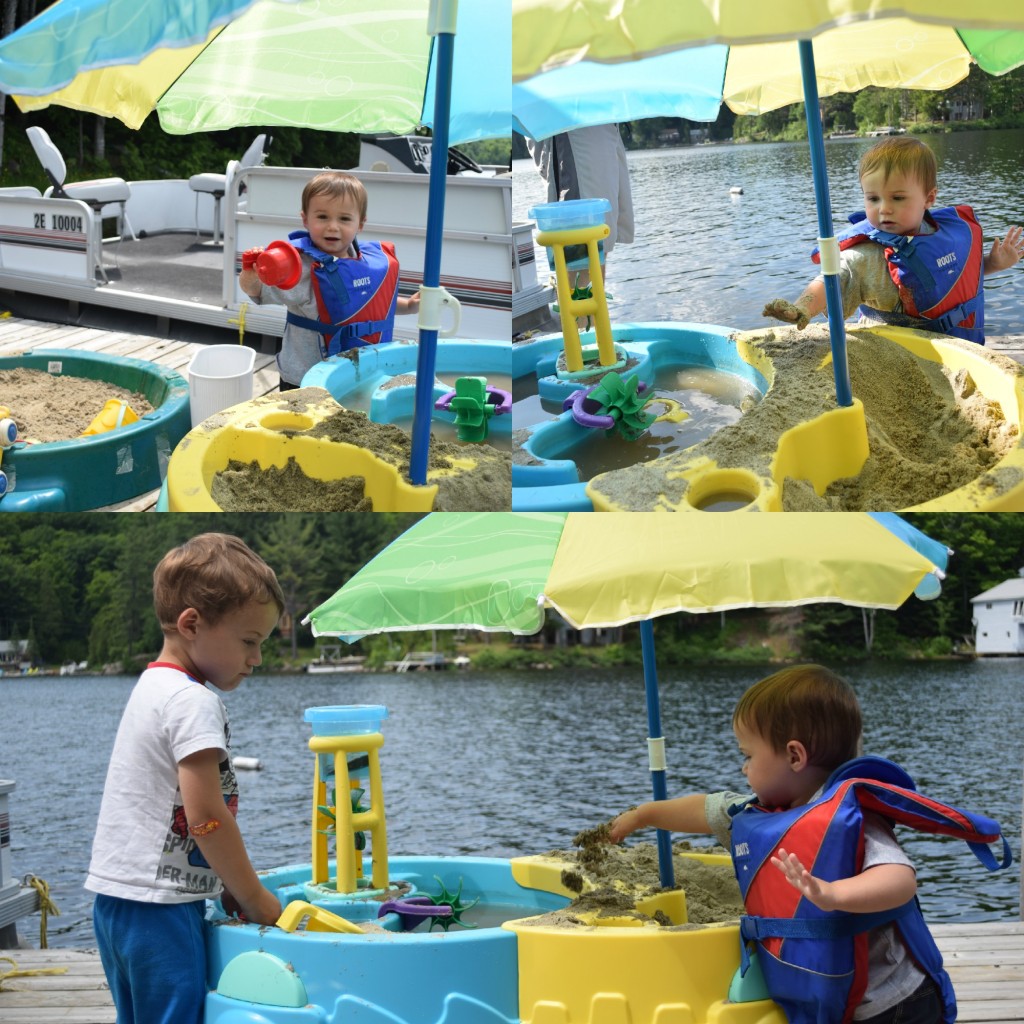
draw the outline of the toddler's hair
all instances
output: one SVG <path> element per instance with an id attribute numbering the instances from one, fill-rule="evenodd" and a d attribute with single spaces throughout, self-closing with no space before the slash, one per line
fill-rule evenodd
<path id="1" fill-rule="evenodd" d="M 323 195 L 333 199 L 349 197 L 355 202 L 359 211 L 360 221 L 366 221 L 368 201 L 365 187 L 361 181 L 353 175 L 336 171 L 324 171 L 314 176 L 304 187 L 302 195 L 302 212 L 307 214 L 310 200 L 314 197 Z"/>
<path id="2" fill-rule="evenodd" d="M 280 615 L 284 610 L 284 597 L 274 571 L 237 536 L 219 533 L 204 533 L 189 540 L 168 552 L 157 565 L 153 577 L 154 607 L 164 633 L 174 631 L 179 615 L 188 607 L 194 608 L 213 625 L 225 615 L 253 601 L 260 603 L 275 602 Z"/>
<path id="3" fill-rule="evenodd" d="M 733 714 L 733 723 L 751 730 L 770 744 L 773 750 L 782 753 L 790 740 L 798 740 L 807 748 L 809 764 L 831 770 L 859 754 L 863 719 L 855 693 L 841 678 L 822 666 L 810 664 L 786 668 L 751 686 L 740 699 Z"/>
<path id="4" fill-rule="evenodd" d="M 881 170 L 886 180 L 895 172 L 916 178 L 926 193 L 937 187 L 936 161 L 933 152 L 926 144 L 911 136 L 896 136 L 887 138 L 871 147 L 862 155 L 859 166 L 859 176 L 862 180 L 865 174 Z"/>

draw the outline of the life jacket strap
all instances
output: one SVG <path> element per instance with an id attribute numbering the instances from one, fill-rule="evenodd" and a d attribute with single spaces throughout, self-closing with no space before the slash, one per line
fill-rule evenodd
<path id="1" fill-rule="evenodd" d="M 1008 842 L 1004 836 L 1000 836 L 1003 846 L 1002 852 L 1003 856 L 1001 863 L 997 861 L 989 845 L 983 843 L 967 842 L 969 847 L 981 863 L 990 871 L 1004 869 L 1013 863 L 1013 854 Z"/>
<path id="2" fill-rule="evenodd" d="M 840 916 L 827 918 L 769 918 L 745 915 L 740 918 L 741 954 L 741 974 L 745 972 L 749 963 L 748 943 L 771 938 L 782 938 L 828 940 L 845 939 L 898 920 L 915 909 L 916 897 L 901 906 L 884 911 L 860 914 L 844 914 Z"/>
<path id="3" fill-rule="evenodd" d="M 325 341 L 321 343 L 321 353 L 324 358 L 363 344 L 359 339 L 369 335 L 382 332 L 388 325 L 388 321 L 362 321 L 341 325 L 327 324 L 322 321 L 302 316 L 289 311 L 286 315 L 286 322 L 322 335 Z M 343 341 L 350 342 L 343 345 Z"/>
<path id="4" fill-rule="evenodd" d="M 974 296 L 955 308 L 948 311 L 934 321 L 942 333 L 949 333 L 975 313 L 981 301 L 978 296 Z M 970 328 L 962 328 L 968 330 Z"/>
<path id="5" fill-rule="evenodd" d="M 897 235 L 875 229 L 868 232 L 868 237 L 883 244 L 886 248 L 891 249 L 900 259 L 905 267 L 914 274 L 926 289 L 931 290 L 935 288 L 935 281 L 930 269 L 918 253 L 912 236 Z"/>

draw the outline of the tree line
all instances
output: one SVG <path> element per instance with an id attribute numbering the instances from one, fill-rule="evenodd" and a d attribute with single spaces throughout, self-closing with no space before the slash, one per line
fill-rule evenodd
<path id="1" fill-rule="evenodd" d="M 27 640 L 36 663 L 51 665 L 87 659 L 92 667 L 119 661 L 127 667 L 159 651 L 161 636 L 152 609 L 151 580 L 153 568 L 166 551 L 196 533 L 214 529 L 239 535 L 275 568 L 287 600 L 289 617 L 296 625 L 285 644 L 294 660 L 297 646 L 312 647 L 312 636 L 298 621 L 357 572 L 367 561 L 420 517 L 402 513 L 354 514 L 226 513 L 215 519 L 197 514 L 161 515 L 27 514 L 6 517 L 0 536 L 0 640 Z M 934 601 L 908 600 L 898 611 L 873 613 L 826 603 L 803 608 L 794 627 L 799 656 L 821 660 L 872 655 L 879 657 L 943 656 L 968 647 L 973 633 L 971 598 L 1016 574 L 1024 562 L 1024 517 L 1013 514 L 915 513 L 904 518 L 955 551 L 940 597 Z M 718 615 L 678 615 L 658 619 L 660 657 L 690 659 L 718 652 L 725 621 Z M 775 612 L 729 613 L 730 628 L 737 629 L 754 618 L 766 622 Z M 634 626 L 626 630 L 623 656 L 628 662 L 636 640 Z M 745 657 L 764 657 L 760 645 L 745 652 Z M 731 644 L 742 646 L 742 635 Z"/>
<path id="2" fill-rule="evenodd" d="M 868 87 L 856 93 L 840 93 L 820 99 L 820 112 L 825 132 L 853 131 L 862 133 L 885 125 L 902 126 L 915 133 L 945 132 L 975 128 L 1024 128 L 1024 66 L 1001 76 L 990 76 L 973 64 L 968 77 L 950 89 L 939 91 Z M 677 117 L 657 117 L 624 123 L 619 127 L 627 149 L 647 149 L 688 144 L 700 140 L 796 141 L 807 137 L 804 103 L 794 103 L 760 115 L 739 117 L 723 105 L 714 123 L 699 122 Z M 512 156 L 517 160 L 530 157 L 523 136 L 514 135 Z"/>
<path id="3" fill-rule="evenodd" d="M 296 625 L 290 642 L 312 644 L 311 633 L 296 623 L 359 570 L 371 558 L 421 516 L 407 513 L 342 514 L 226 513 L 218 517 L 198 514 L 163 515 L 27 514 L 6 517 L 0 536 L 0 639 L 29 642 L 29 650 L 36 664 L 53 665 L 86 660 L 95 668 L 118 660 L 127 666 L 160 650 L 161 635 L 152 607 L 152 571 L 164 553 L 190 537 L 209 530 L 232 533 L 242 538 L 274 568 L 286 597 L 287 614 Z"/>

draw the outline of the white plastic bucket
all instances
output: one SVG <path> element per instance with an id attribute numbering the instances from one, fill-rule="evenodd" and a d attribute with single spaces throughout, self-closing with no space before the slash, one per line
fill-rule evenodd
<path id="1" fill-rule="evenodd" d="M 216 413 L 252 399 L 255 350 L 244 345 L 206 345 L 194 355 L 188 368 L 191 420 L 193 427 Z"/>

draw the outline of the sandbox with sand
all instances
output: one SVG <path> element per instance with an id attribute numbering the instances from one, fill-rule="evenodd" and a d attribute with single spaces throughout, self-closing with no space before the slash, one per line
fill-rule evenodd
<path id="1" fill-rule="evenodd" d="M 848 362 L 853 395 L 863 404 L 870 453 L 859 474 L 834 480 L 820 493 L 807 480 L 790 477 L 775 482 L 782 490 L 782 511 L 896 511 L 917 507 L 975 484 L 984 497 L 997 498 L 1024 483 L 1024 469 L 1020 463 L 1019 399 L 1024 372 L 1019 364 L 967 342 L 909 330 L 898 334 L 857 327 L 847 334 Z M 685 506 L 689 469 L 700 463 L 744 470 L 763 480 L 770 479 L 779 440 L 791 428 L 837 409 L 828 328 L 812 326 L 801 332 L 790 326 L 734 336 L 745 358 L 771 377 L 771 386 L 761 401 L 745 411 L 742 417 L 686 451 L 593 477 L 588 489 L 595 502 L 631 512 Z M 996 378 L 1003 392 L 1000 400 L 982 390 L 981 379 Z M 969 511 L 980 508 L 966 496 L 956 510 Z"/>

